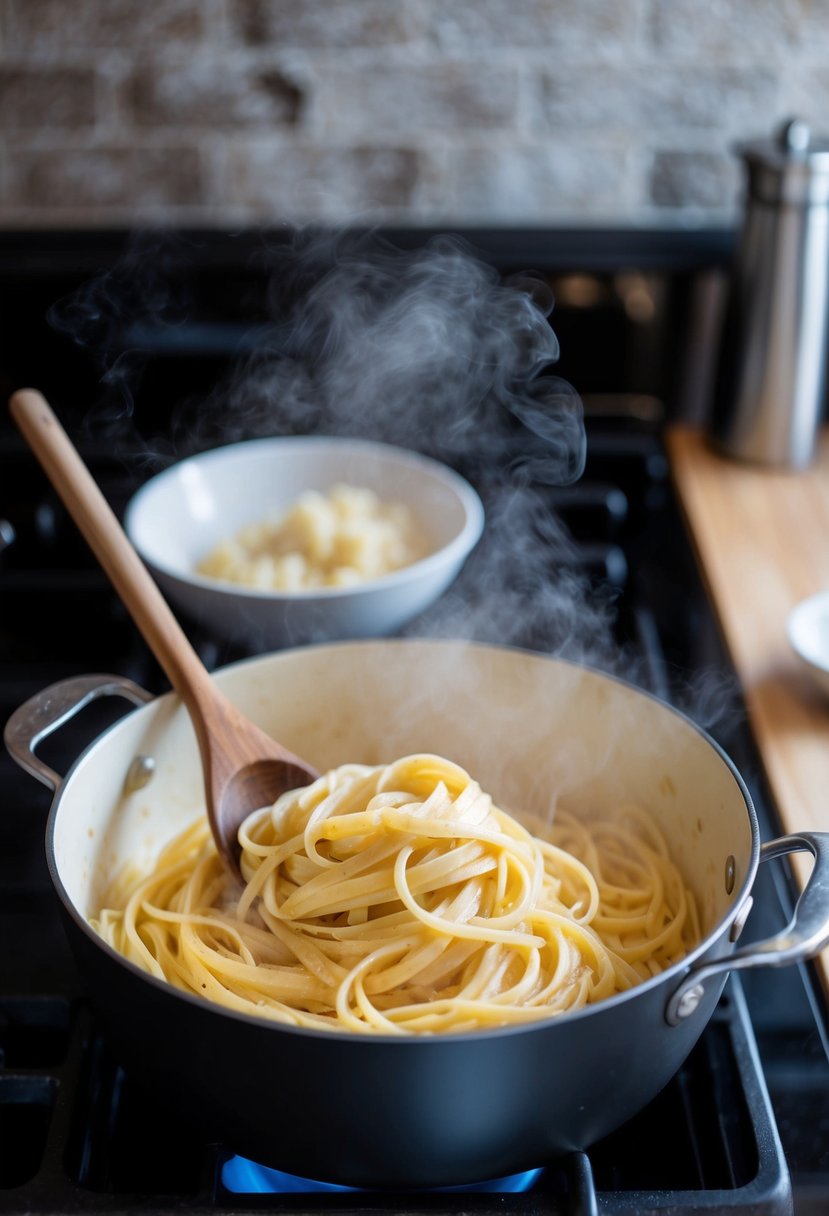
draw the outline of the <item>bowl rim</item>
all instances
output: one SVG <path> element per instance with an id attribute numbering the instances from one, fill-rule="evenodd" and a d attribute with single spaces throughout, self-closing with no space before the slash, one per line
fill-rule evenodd
<path id="1" fill-rule="evenodd" d="M 789 613 L 787 618 L 786 631 L 789 642 L 796 655 L 817 672 L 829 677 L 829 650 L 823 660 L 812 650 L 804 646 L 802 636 L 804 622 L 813 620 L 822 615 L 829 617 L 829 589 L 825 589 L 799 601 Z"/>
<path id="2" fill-rule="evenodd" d="M 183 585 L 217 597 L 238 596 L 245 600 L 270 602 L 308 602 L 320 599 L 356 599 L 415 580 L 433 569 L 450 566 L 470 553 L 483 532 L 485 516 L 483 504 L 477 492 L 463 476 L 447 465 L 415 450 L 375 440 L 338 436 L 313 435 L 309 436 L 272 436 L 240 441 L 205 450 L 175 462 L 146 481 L 129 499 L 124 514 L 125 531 L 143 560 L 151 569 Z M 387 574 L 346 587 L 329 586 L 291 591 L 252 587 L 207 576 L 156 560 L 139 543 L 135 534 L 135 522 L 144 506 L 164 482 L 179 476 L 183 468 L 220 462 L 238 455 L 242 459 L 255 448 L 262 452 L 287 445 L 294 447 L 340 446 L 370 453 L 374 451 L 411 466 L 419 465 L 454 493 L 464 513 L 463 524 L 455 536 L 442 546 L 411 563 Z"/>

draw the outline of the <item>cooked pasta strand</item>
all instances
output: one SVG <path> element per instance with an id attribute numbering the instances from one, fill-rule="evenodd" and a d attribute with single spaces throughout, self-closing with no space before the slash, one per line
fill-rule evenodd
<path id="1" fill-rule="evenodd" d="M 657 826 L 643 808 L 625 804 L 612 813 L 581 819 L 560 810 L 550 830 L 533 832 L 499 808 L 460 767 L 438 756 L 414 753 L 386 766 L 344 765 L 250 816 L 240 828 L 244 890 L 236 891 L 215 851 L 205 819 L 193 825 L 168 845 L 149 876 L 129 874 L 91 923 L 106 941 L 145 971 L 228 1008 L 307 1028 L 401 1035 L 455 1033 L 546 1019 L 624 991 L 679 961 L 701 938 L 698 911 Z"/>

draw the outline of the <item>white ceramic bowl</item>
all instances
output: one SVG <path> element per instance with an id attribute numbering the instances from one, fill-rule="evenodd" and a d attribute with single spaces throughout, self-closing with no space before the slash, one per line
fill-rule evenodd
<path id="1" fill-rule="evenodd" d="M 829 696 L 829 591 L 824 591 L 808 598 L 798 604 L 789 615 L 787 627 L 788 637 L 791 645 L 822 690 Z"/>
<path id="2" fill-rule="evenodd" d="M 216 636 L 245 644 L 251 649 L 390 634 L 431 604 L 453 581 L 481 533 L 485 516 L 479 496 L 463 478 L 438 462 L 404 449 L 368 441 L 329 437 L 290 437 L 253 440 L 214 449 L 177 463 L 147 482 L 129 502 L 124 520 L 127 533 L 173 606 Z M 328 491 L 337 482 L 371 489 L 383 500 L 401 502 L 411 510 L 430 547 L 425 557 L 382 578 L 345 588 L 327 588 L 291 593 L 247 588 L 196 574 L 195 565 L 223 539 L 292 505 L 304 490 Z"/>

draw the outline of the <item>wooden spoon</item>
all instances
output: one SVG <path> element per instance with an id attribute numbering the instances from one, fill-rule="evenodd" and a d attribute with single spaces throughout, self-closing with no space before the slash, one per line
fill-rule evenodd
<path id="1" fill-rule="evenodd" d="M 46 400 L 35 390 L 26 389 L 15 392 L 10 401 L 11 414 L 134 620 L 190 714 L 198 742 L 204 774 L 208 818 L 218 852 L 236 877 L 240 877 L 238 828 L 248 813 L 273 802 L 284 791 L 311 783 L 319 774 L 247 719 L 218 691 L 152 578 Z"/>

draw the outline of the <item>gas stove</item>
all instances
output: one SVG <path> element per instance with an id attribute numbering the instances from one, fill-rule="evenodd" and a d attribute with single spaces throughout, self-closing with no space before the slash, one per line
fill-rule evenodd
<path id="1" fill-rule="evenodd" d="M 51 796 L 1 755 L 3 811 L 0 841 L 0 1211 L 40 1213 L 319 1211 L 582 1213 L 817 1213 L 829 1209 L 829 1061 L 824 999 L 809 965 L 731 977 L 716 1012 L 689 1059 L 653 1103 L 607 1140 L 522 1175 L 481 1187 L 401 1194 L 333 1189 L 264 1169 L 172 1120 L 113 1059 L 88 1006 L 63 936 L 45 862 L 43 834 Z M 608 630 L 600 659 L 621 657 L 637 683 L 697 717 L 731 754 L 749 785 L 766 839 L 777 833 L 774 810 L 672 495 L 662 437 L 664 422 L 694 407 L 680 373 L 691 365 L 686 338 L 702 333 L 696 307 L 729 255 L 728 234 L 498 233 L 463 234 L 503 279 L 532 267 L 556 299 L 552 320 L 563 351 L 556 372 L 578 388 L 584 403 L 586 454 L 584 473 L 571 485 L 544 485 L 537 491 L 567 540 L 545 553 L 552 579 L 576 580 L 585 606 Z M 201 407 L 234 364 L 259 349 L 272 285 L 266 252 L 285 236 L 190 234 L 175 241 L 170 273 L 188 302 L 158 300 L 143 284 L 139 307 L 118 311 L 124 266 L 138 267 L 134 238 L 116 234 L 31 234 L 0 240 L 5 343 L 0 379 L 9 391 L 30 383 L 48 395 L 118 514 L 140 483 L 165 462 L 228 437 L 227 419 Z M 154 693 L 165 690 L 165 679 L 7 418 L 0 427 L 0 711 L 3 720 L 29 697 L 62 677 L 102 670 L 129 677 Z M 784 862 L 760 869 L 761 894 L 745 934 L 760 938 L 787 921 L 794 891 Z M 44 759 L 62 773 L 117 711 L 97 702 L 45 743 Z M 196 629 L 191 634 L 204 662 L 213 669 L 246 654 Z M 541 649 L 560 645 L 554 630 L 532 613 L 532 623 L 504 640 Z M 460 449 L 447 457 L 487 498 L 489 470 Z M 400 249 L 416 249 L 430 234 L 390 231 L 385 237 Z M 233 438 L 244 437 L 251 414 L 233 421 Z M 474 567 L 465 577 L 471 610 L 477 586 Z M 95 315 L 106 285 L 112 313 Z M 430 632 L 428 613 L 407 631 Z"/>

